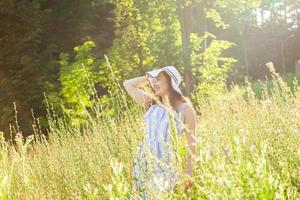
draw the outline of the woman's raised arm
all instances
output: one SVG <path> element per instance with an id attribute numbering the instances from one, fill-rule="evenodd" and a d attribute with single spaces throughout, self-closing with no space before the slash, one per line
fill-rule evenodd
<path id="1" fill-rule="evenodd" d="M 138 104 L 146 109 L 149 104 L 151 103 L 152 99 L 150 95 L 144 91 L 139 88 L 142 87 L 148 83 L 148 78 L 145 74 L 145 76 L 137 77 L 132 79 L 126 80 L 123 83 L 123 85 L 125 89 L 128 93 L 131 98 Z"/>

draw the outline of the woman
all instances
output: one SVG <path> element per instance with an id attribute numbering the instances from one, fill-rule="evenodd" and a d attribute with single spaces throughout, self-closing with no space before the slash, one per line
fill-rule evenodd
<path id="1" fill-rule="evenodd" d="M 186 169 L 185 173 L 189 178 L 192 174 L 192 162 L 196 147 L 194 135 L 196 122 L 196 115 L 194 109 L 187 99 L 183 96 L 179 86 L 182 78 L 174 66 L 169 66 L 148 72 L 143 76 L 124 81 L 123 86 L 136 103 L 144 107 L 147 111 L 144 116 L 146 127 L 146 137 L 139 147 L 137 156 L 134 163 L 134 172 L 133 176 L 136 180 L 136 188 L 143 191 L 143 199 L 147 199 L 147 194 L 151 192 L 157 194 L 161 192 L 167 192 L 172 191 L 179 178 L 177 173 L 171 162 L 172 154 L 170 130 L 170 126 L 168 117 L 171 112 L 175 122 L 178 135 L 182 135 L 184 131 L 187 138 L 187 144 L 188 144 Z M 149 82 L 154 95 L 149 94 L 139 89 L 148 83 Z M 191 178 L 184 185 L 184 189 L 188 189 L 192 184 Z"/>

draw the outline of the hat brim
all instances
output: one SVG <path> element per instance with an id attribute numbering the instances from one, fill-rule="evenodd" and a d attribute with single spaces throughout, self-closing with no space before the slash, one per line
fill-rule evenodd
<path id="1" fill-rule="evenodd" d="M 165 71 L 161 69 L 156 69 L 158 70 L 154 70 L 146 73 L 153 77 L 157 77 L 158 76 L 160 72 Z"/>
<path id="2" fill-rule="evenodd" d="M 171 76 L 171 81 L 173 89 L 178 93 L 182 95 L 182 93 L 179 87 L 175 82 L 173 78 Z M 146 73 L 148 74 L 152 77 L 156 77 L 158 76 L 160 72 L 165 71 L 162 69 L 156 69 L 158 70 L 154 70 Z"/>

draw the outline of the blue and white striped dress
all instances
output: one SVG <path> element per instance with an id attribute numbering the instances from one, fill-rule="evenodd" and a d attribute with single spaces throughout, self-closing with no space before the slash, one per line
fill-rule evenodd
<path id="1" fill-rule="evenodd" d="M 146 135 L 138 149 L 137 155 L 134 161 L 133 176 L 135 180 L 136 187 L 140 192 L 141 190 L 143 199 L 148 199 L 146 195 L 150 193 L 157 194 L 161 192 L 170 192 L 174 187 L 178 179 L 178 174 L 171 161 L 173 157 L 170 132 L 170 126 L 168 118 L 169 113 L 167 109 L 158 104 L 153 104 L 144 115 L 144 119 L 146 126 Z M 182 112 L 177 113 L 173 108 L 172 112 L 178 135 L 181 136 L 183 132 L 183 116 Z"/>

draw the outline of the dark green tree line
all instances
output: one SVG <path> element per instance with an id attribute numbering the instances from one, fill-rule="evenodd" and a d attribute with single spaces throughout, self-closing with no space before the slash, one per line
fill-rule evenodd
<path id="1" fill-rule="evenodd" d="M 31 122 L 32 124 L 32 116 L 31 109 L 40 120 L 43 126 L 46 127 L 45 114 L 44 91 L 52 102 L 60 102 L 60 82 L 58 81 L 59 75 L 59 56 L 61 52 L 72 52 L 74 47 L 87 40 L 92 39 L 98 44 L 95 51 L 98 56 L 102 56 L 112 41 L 112 25 L 107 19 L 111 14 L 112 5 L 106 1 L 53 1 L 41 0 L 29 1 L 9 0 L 0 2 L 0 71 L 1 85 L 0 89 L 1 93 L 0 100 L 1 115 L 0 122 L 0 130 L 4 131 L 6 135 L 9 135 L 9 124 L 15 124 L 13 101 L 16 102 L 18 113 L 18 120 L 24 135 L 32 133 Z"/>

